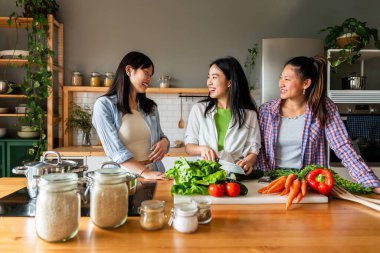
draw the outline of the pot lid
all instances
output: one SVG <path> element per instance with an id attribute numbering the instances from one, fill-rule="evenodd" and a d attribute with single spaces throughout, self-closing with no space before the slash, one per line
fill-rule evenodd
<path id="1" fill-rule="evenodd" d="M 64 168 L 70 168 L 77 167 L 78 163 L 74 161 L 70 160 L 62 160 L 60 155 L 58 152 L 52 151 L 46 151 L 43 155 L 41 159 L 41 161 L 35 162 L 26 163 L 25 166 L 29 167 L 42 168 L 49 168 L 53 167 Z M 56 159 L 56 161 L 53 162 L 48 160 L 47 156 L 49 155 L 50 154 L 56 155 L 56 158 L 55 157 L 54 160 Z"/>

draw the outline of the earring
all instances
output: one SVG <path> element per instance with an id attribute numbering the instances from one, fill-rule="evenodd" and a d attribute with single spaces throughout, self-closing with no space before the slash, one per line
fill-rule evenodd
<path id="1" fill-rule="evenodd" d="M 306 91 L 305 87 L 303 90 L 303 95 L 305 95 Z"/>

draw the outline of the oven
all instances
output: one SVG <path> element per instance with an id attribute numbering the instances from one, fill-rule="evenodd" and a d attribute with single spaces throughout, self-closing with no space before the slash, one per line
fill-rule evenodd
<path id="1" fill-rule="evenodd" d="M 341 117 L 347 129 L 347 131 L 353 143 L 355 149 L 362 157 L 369 167 L 380 167 L 380 104 L 358 104 L 348 103 L 346 104 L 337 104 Z M 329 147 L 327 156 L 330 167 L 343 167 L 340 160 Z"/>

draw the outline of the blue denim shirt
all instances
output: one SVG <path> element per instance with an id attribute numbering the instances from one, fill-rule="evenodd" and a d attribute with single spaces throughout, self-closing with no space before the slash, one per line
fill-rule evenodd
<path id="1" fill-rule="evenodd" d="M 116 105 L 117 101 L 116 95 L 108 97 L 104 96 L 98 98 L 95 103 L 93 110 L 92 123 L 101 141 L 106 154 L 111 160 L 118 163 L 122 163 L 132 158 L 133 154 L 127 149 L 118 136 L 118 132 L 121 126 L 123 114 L 119 112 Z M 151 135 L 150 146 L 157 142 L 163 138 L 167 138 L 164 134 L 161 128 L 157 106 L 152 113 L 147 115 L 139 108 L 140 113 L 149 127 Z M 153 170 L 165 172 L 165 169 L 161 161 L 153 163 Z"/>

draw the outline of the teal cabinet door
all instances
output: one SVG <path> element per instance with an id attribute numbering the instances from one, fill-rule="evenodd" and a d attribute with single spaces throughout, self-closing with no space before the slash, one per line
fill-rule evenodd
<path id="1" fill-rule="evenodd" d="M 6 169 L 5 176 L 8 177 L 22 177 L 25 175 L 21 175 L 13 174 L 11 169 L 17 166 L 21 166 L 28 162 L 32 162 L 32 157 L 28 153 L 29 148 L 32 147 L 35 140 L 14 140 L 10 141 L 6 141 Z"/>
<path id="2" fill-rule="evenodd" d="M 6 152 L 5 148 L 6 146 L 4 141 L 0 141 L 0 177 L 4 177 L 5 176 L 6 166 Z"/>

